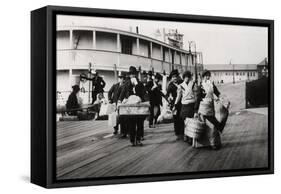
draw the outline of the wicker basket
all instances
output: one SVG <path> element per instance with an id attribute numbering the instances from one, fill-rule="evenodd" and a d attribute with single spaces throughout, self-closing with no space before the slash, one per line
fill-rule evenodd
<path id="1" fill-rule="evenodd" d="M 205 122 L 202 122 L 197 119 L 190 118 L 186 118 L 185 123 L 185 135 L 186 135 L 192 138 L 199 139 L 200 139 L 200 138 L 203 134 L 205 132 L 206 126 Z"/>

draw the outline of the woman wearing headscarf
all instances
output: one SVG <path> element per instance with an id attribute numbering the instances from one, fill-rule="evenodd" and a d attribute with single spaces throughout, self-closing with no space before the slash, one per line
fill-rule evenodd
<path id="1" fill-rule="evenodd" d="M 200 114 L 203 119 L 203 120 L 207 120 L 213 124 L 217 130 L 221 131 L 222 129 L 221 123 L 216 119 L 215 114 L 214 103 L 215 95 L 218 99 L 220 95 L 220 93 L 214 83 L 210 81 L 211 73 L 211 72 L 207 70 L 204 70 L 202 74 L 203 79 L 202 80 L 200 87 L 200 96 L 201 100 L 198 113 Z"/>

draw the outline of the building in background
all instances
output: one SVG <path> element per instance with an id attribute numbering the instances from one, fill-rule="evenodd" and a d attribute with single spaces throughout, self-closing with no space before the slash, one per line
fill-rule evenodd
<path id="1" fill-rule="evenodd" d="M 203 67 L 211 71 L 212 75 L 212 79 L 215 83 L 219 84 L 220 83 L 233 83 L 243 81 L 250 81 L 255 80 L 259 78 L 258 73 L 259 72 L 256 64 L 222 64 L 218 65 L 206 65 Z"/>
<path id="2" fill-rule="evenodd" d="M 163 74 L 169 74 L 172 69 L 178 69 L 180 73 L 185 70 L 189 70 L 194 73 L 197 71 L 198 75 L 203 69 L 202 52 L 193 52 L 182 49 L 182 45 L 173 45 L 138 33 L 138 27 L 135 32 L 131 32 L 107 28 L 83 26 L 57 26 L 57 92 L 65 99 L 71 91 L 71 86 L 75 84 L 80 84 L 80 86 L 85 88 L 86 97 L 84 99 L 90 99 L 89 94 L 90 83 L 80 83 L 80 74 L 86 74 L 92 70 L 97 71 L 104 79 L 106 83 L 105 91 L 108 91 L 112 84 L 117 81 L 117 75 L 128 70 L 129 66 L 134 66 L 139 69 L 147 71 L 151 70 Z"/>
<path id="3" fill-rule="evenodd" d="M 260 62 L 257 66 L 258 72 L 258 76 L 259 78 L 264 77 L 268 77 L 268 61 L 266 57 L 265 59 Z"/>

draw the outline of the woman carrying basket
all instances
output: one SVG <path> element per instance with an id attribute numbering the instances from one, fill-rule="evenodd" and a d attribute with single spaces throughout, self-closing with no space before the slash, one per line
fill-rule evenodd
<path id="1" fill-rule="evenodd" d="M 180 117 L 181 127 L 180 131 L 177 135 L 177 140 L 179 140 L 184 139 L 184 122 L 186 118 L 189 118 L 198 117 L 197 111 L 198 111 L 199 102 L 197 96 L 197 91 L 198 91 L 196 82 L 192 80 L 192 75 L 190 71 L 185 71 L 183 74 L 183 81 L 178 87 L 177 93 L 177 97 L 175 101 L 175 105 L 176 105 L 181 102 Z M 186 136 L 185 139 L 190 145 L 191 143 L 191 139 Z"/>
<path id="2" fill-rule="evenodd" d="M 217 88 L 214 84 L 210 79 L 211 75 L 211 71 L 205 70 L 201 73 L 203 78 L 200 87 L 200 99 L 201 99 L 198 112 L 202 120 L 205 121 L 207 120 L 214 125 L 215 129 L 221 132 L 222 132 L 223 126 L 216 118 L 215 115 L 214 100 L 216 95 L 217 99 L 218 99 L 220 95 L 220 93 Z M 221 146 L 213 145 L 213 149 L 217 149 Z"/>

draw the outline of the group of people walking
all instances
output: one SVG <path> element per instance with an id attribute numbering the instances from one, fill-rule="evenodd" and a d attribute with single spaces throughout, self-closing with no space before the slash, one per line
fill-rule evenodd
<path id="1" fill-rule="evenodd" d="M 174 132 L 177 140 L 184 140 L 191 144 L 193 140 L 184 134 L 185 125 L 184 122 L 186 118 L 197 118 L 203 121 L 207 120 L 214 125 L 217 130 L 222 131 L 225 124 L 220 123 L 215 117 L 214 104 L 214 100 L 219 98 L 220 93 L 214 83 L 210 81 L 211 72 L 207 70 L 203 71 L 201 83 L 198 84 L 192 77 L 192 73 L 189 71 L 185 71 L 180 77 L 178 70 L 172 70 L 168 78 L 169 82 L 166 94 L 163 94 L 161 84 L 162 76 L 157 72 L 154 76 L 151 71 L 142 73 L 141 75 L 142 79 L 140 81 L 137 75 L 139 75 L 135 67 L 131 66 L 128 74 L 121 74 L 119 83 L 113 85 L 108 94 L 108 98 L 111 103 L 123 103 L 132 95 L 138 96 L 142 102 L 149 101 L 150 106 L 149 127 L 154 129 L 158 117 L 160 114 L 160 108 L 162 105 L 162 98 L 168 101 L 170 107 L 173 111 Z M 130 136 L 130 140 L 133 146 L 138 145 L 142 145 L 141 141 L 144 139 L 144 118 L 134 118 L 126 119 L 124 118 L 118 121 L 122 137 Z M 209 107 L 208 111 L 202 108 L 202 103 Z M 114 129 L 114 134 L 118 134 L 118 124 Z"/>
<path id="2" fill-rule="evenodd" d="M 189 71 L 185 71 L 181 76 L 177 70 L 172 70 L 168 78 L 169 81 L 166 94 L 163 93 L 161 83 L 162 78 L 161 74 L 157 73 L 154 75 L 152 71 L 146 72 L 145 71 L 140 74 L 134 66 L 130 66 L 128 73 L 123 72 L 118 76 L 119 81 L 111 87 L 108 93 L 108 99 L 109 103 L 119 105 L 117 104 L 125 103 L 131 95 L 135 95 L 139 97 L 142 102 L 149 102 L 150 105 L 149 128 L 155 128 L 162 104 L 162 99 L 168 101 L 169 106 L 173 113 L 174 132 L 177 140 L 183 140 L 189 143 L 192 142 L 190 138 L 184 135 L 185 126 L 184 122 L 186 118 L 197 118 L 212 123 L 217 130 L 222 131 L 224 127 L 225 123 L 221 123 L 215 118 L 214 103 L 215 98 L 219 98 L 220 93 L 214 83 L 210 81 L 211 72 L 207 70 L 202 71 L 202 76 L 201 83 L 197 83 L 192 77 L 192 73 Z M 130 141 L 133 146 L 141 146 L 144 139 L 144 122 L 145 118 L 141 117 L 129 118 L 123 117 L 118 119 L 117 125 L 114 128 L 114 134 L 118 134 L 119 129 L 122 138 L 130 137 Z M 103 92 L 103 90 L 105 83 L 101 77 L 97 76 L 92 80 L 94 84 L 95 89 L 99 89 L 98 93 Z M 73 91 L 70 95 L 67 104 L 77 106 L 78 102 L 74 98 L 79 91 L 78 87 L 74 86 Z M 208 110 L 202 108 L 203 104 L 209 106 Z M 97 95 L 97 90 L 93 91 L 93 96 Z"/>
<path id="3" fill-rule="evenodd" d="M 185 127 L 184 122 L 186 118 L 196 118 L 200 119 L 205 122 L 207 120 L 212 123 L 217 130 L 222 131 L 224 127 L 222 123 L 218 122 L 215 116 L 214 103 L 215 97 L 217 100 L 220 96 L 220 93 L 214 83 L 210 81 L 211 72 L 205 69 L 202 73 L 202 81 L 199 85 L 195 80 L 192 79 L 192 75 L 190 71 L 186 71 L 182 74 L 181 78 L 177 70 L 173 70 L 170 75 L 170 83 L 169 83 L 166 96 L 167 96 L 174 112 L 174 117 L 173 115 L 174 123 L 174 130 L 178 140 L 182 140 L 186 141 L 191 144 L 192 143 L 192 139 L 184 135 L 184 131 Z M 206 105 L 209 108 L 207 110 L 205 109 Z M 205 103 L 205 105 L 203 108 L 203 103 Z"/>

